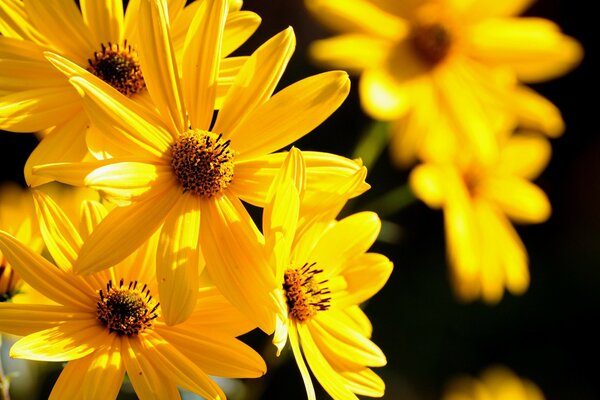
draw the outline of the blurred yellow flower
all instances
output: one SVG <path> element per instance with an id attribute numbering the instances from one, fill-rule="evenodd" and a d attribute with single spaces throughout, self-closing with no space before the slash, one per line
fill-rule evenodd
<path id="1" fill-rule="evenodd" d="M 271 288 L 276 284 L 265 270 L 246 263 L 244 248 L 226 249 L 220 244 L 230 237 L 247 236 L 253 239 L 253 246 L 260 247 L 261 238 L 241 200 L 263 207 L 267 190 L 286 154 L 271 154 L 313 130 L 338 108 L 349 92 L 349 80 L 346 72 L 334 71 L 306 78 L 271 96 L 295 48 L 295 37 L 292 29 L 288 28 L 261 46 L 242 67 L 213 123 L 217 73 L 221 57 L 221 43 L 227 7 L 226 0 L 209 1 L 208 9 L 196 15 L 188 36 L 196 39 L 185 48 L 182 78 L 178 76 L 169 35 L 169 26 L 164 9 L 155 1 L 143 0 L 140 6 L 140 55 L 148 90 L 158 108 L 158 113 L 140 106 L 117 92 L 108 90 L 105 83 L 62 57 L 52 54 L 47 55 L 71 80 L 80 91 L 92 123 L 102 129 L 109 158 L 89 163 L 57 164 L 39 167 L 33 171 L 73 185 L 86 185 L 127 206 L 113 210 L 84 245 L 74 268 L 83 274 L 98 271 L 125 258 L 157 230 L 161 230 L 157 269 L 164 318 L 171 324 L 185 320 L 193 309 L 198 283 L 198 271 L 204 267 L 204 259 L 213 282 L 233 304 L 254 318 L 265 332 L 273 332 Z M 362 167 L 358 162 L 326 153 L 311 152 L 307 156 L 307 186 L 313 195 L 348 177 Z M 222 251 L 235 261 L 233 268 L 226 268 L 216 261 Z M 363 182 L 355 196 L 369 187 Z"/>
<path id="2" fill-rule="evenodd" d="M 273 341 L 280 352 L 289 337 L 293 353 L 303 378 L 309 400 L 315 399 L 315 393 L 306 363 L 323 388 L 335 399 L 357 399 L 356 394 L 373 397 L 383 397 L 386 384 L 368 367 L 379 367 L 386 364 L 385 354 L 370 340 L 372 326 L 359 305 L 369 299 L 381 289 L 392 272 L 392 264 L 384 255 L 366 252 L 378 236 L 381 226 L 380 220 L 374 212 L 363 212 L 351 215 L 339 221 L 327 217 L 303 212 L 304 189 L 306 185 L 303 156 L 298 150 L 292 149 L 271 189 L 271 200 L 264 210 L 263 223 L 267 253 L 271 255 L 271 265 L 280 287 L 279 295 L 281 311 L 277 317 L 277 327 Z M 363 179 L 358 172 L 354 177 L 338 187 L 337 196 L 340 208 Z"/>
<path id="3" fill-rule="evenodd" d="M 207 374 L 228 377 L 259 377 L 265 373 L 266 367 L 261 357 L 249 347 L 234 338 L 254 327 L 249 320 L 227 302 L 215 288 L 201 288 L 190 319 L 176 326 L 167 326 L 164 321 L 154 275 L 154 256 L 158 239 L 156 235 L 131 256 L 115 267 L 86 276 L 74 274 L 72 266 L 83 241 L 106 214 L 104 207 L 96 202 L 86 202 L 80 231 L 76 229 L 55 202 L 39 191 L 34 198 L 41 215 L 41 229 L 54 232 L 44 239 L 57 265 L 51 264 L 5 231 L 0 231 L 0 249 L 24 280 L 55 303 L 51 305 L 0 303 L 0 331 L 24 337 L 14 344 L 10 351 L 10 357 L 44 361 L 69 361 L 53 388 L 50 399 L 74 399 L 85 398 L 103 400 L 116 398 L 126 372 L 138 396 L 143 399 L 162 399 L 179 398 L 178 386 L 209 399 L 225 399 L 223 392 Z"/>
<path id="4" fill-rule="evenodd" d="M 544 400 L 545 398 L 542 392 L 536 384 L 526 379 L 521 378 L 505 367 L 499 366 L 487 368 L 478 379 L 466 376 L 456 378 L 449 383 L 441 400 Z"/>
<path id="5" fill-rule="evenodd" d="M 0 2 L 0 63 L 0 129 L 21 132 L 38 131 L 53 127 L 31 155 L 25 167 L 26 178 L 30 185 L 38 185 L 48 180 L 31 176 L 31 168 L 36 165 L 54 162 L 81 161 L 87 155 L 86 132 L 89 122 L 83 111 L 81 99 L 65 77 L 44 58 L 43 52 L 48 50 L 62 55 L 83 68 L 87 69 L 119 91 L 140 103 L 149 103 L 145 88 L 145 73 L 141 70 L 138 55 L 140 45 L 136 35 L 136 26 L 141 18 L 138 11 L 140 0 L 132 0 L 125 11 L 122 0 L 81 0 L 81 10 L 73 0 L 9 0 Z M 261 19 L 253 12 L 239 11 L 242 1 L 236 1 L 228 15 L 222 40 L 222 57 L 227 56 L 243 43 L 257 29 Z M 172 41 L 177 57 L 181 59 L 185 43 L 193 38 L 187 36 L 188 29 L 198 9 L 205 9 L 209 1 L 197 1 L 184 8 L 186 1 L 169 0 L 162 3 L 168 10 L 173 31 Z M 231 57 L 220 62 L 219 95 L 223 96 L 246 57 Z M 92 130 L 87 143 L 93 151 L 102 139 L 102 133 Z"/>
<path id="6" fill-rule="evenodd" d="M 551 149 L 547 139 L 533 135 L 520 134 L 510 137 L 501 148 L 498 162 L 491 165 L 483 165 L 472 159 L 459 158 L 456 163 L 428 163 L 417 166 L 410 175 L 410 184 L 417 197 L 433 208 L 442 208 L 444 212 L 445 230 L 447 251 L 456 293 L 462 300 L 471 300 L 481 297 L 485 302 L 494 303 L 502 299 L 504 286 L 513 294 L 521 294 L 528 288 L 529 278 L 527 254 L 524 246 L 509 220 L 522 223 L 541 223 L 550 216 L 551 206 L 544 192 L 529 181 L 537 177 L 549 161 Z"/>
<path id="7" fill-rule="evenodd" d="M 575 40 L 562 34 L 555 24 L 545 19 L 529 17 L 515 17 L 530 5 L 531 0 L 469 0 L 465 1 L 449 0 L 304 0 L 315 16 L 341 35 L 312 43 L 311 54 L 315 60 L 327 66 L 341 67 L 360 74 L 360 96 L 365 112 L 377 119 L 395 121 L 392 128 L 391 152 L 397 164 L 406 165 L 418 158 L 425 160 L 447 159 L 453 148 L 468 147 L 482 161 L 492 161 L 497 155 L 496 132 L 500 129 L 508 131 L 517 124 L 555 136 L 563 131 L 563 123 L 559 111 L 548 101 L 518 82 L 537 82 L 561 75 L 578 63 L 582 56 L 582 49 Z"/>

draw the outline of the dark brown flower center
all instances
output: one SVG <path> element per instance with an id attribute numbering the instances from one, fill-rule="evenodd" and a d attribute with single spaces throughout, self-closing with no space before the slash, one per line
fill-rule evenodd
<path id="1" fill-rule="evenodd" d="M 232 183 L 234 168 L 233 158 L 234 154 L 230 146 L 230 140 L 222 140 L 222 135 L 216 135 L 210 132 L 195 130 L 190 130 L 180 136 L 178 140 L 171 147 L 171 165 L 176 176 L 184 191 L 206 197 L 211 197 L 220 193 Z"/>
<path id="2" fill-rule="evenodd" d="M 100 289 L 99 294 L 100 299 L 97 303 L 97 314 L 98 320 L 112 332 L 122 335 L 132 336 L 137 334 L 152 326 L 152 322 L 158 315 L 159 303 L 153 299 L 146 285 L 140 286 L 137 281 L 131 282 L 125 286 L 122 278 L 118 287 L 113 286 L 112 281 L 107 282 L 106 291 Z"/>
<path id="3" fill-rule="evenodd" d="M 298 269 L 288 269 L 284 274 L 284 282 L 283 286 L 286 296 L 289 314 L 289 317 L 299 322 L 305 322 L 312 318 L 319 311 L 327 310 L 330 306 L 331 297 L 327 297 L 331 292 L 325 285 L 327 280 L 319 281 L 317 277 L 323 270 L 315 268 L 316 263 L 309 264 L 307 263 Z"/>
<path id="4" fill-rule="evenodd" d="M 418 26 L 413 29 L 412 42 L 414 49 L 423 60 L 431 65 L 435 65 L 442 61 L 449 53 L 452 43 L 452 36 L 444 26 L 444 25 L 437 23 Z"/>
<path id="5" fill-rule="evenodd" d="M 109 84 L 123 94 L 129 97 L 141 91 L 146 87 L 138 59 L 137 54 L 125 40 L 124 45 L 114 44 L 109 42 L 107 46 L 101 43 L 101 50 L 94 53 L 93 59 L 88 59 L 89 67 L 86 69 Z"/>

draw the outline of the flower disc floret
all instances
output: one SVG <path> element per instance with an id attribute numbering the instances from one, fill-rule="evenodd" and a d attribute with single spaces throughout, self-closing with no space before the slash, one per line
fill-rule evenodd
<path id="1" fill-rule="evenodd" d="M 284 282 L 283 286 L 286 296 L 290 319 L 291 318 L 298 322 L 306 322 L 316 315 L 318 311 L 323 311 L 329 309 L 331 297 L 325 297 L 332 292 L 325 286 L 327 280 L 318 281 L 317 276 L 324 270 L 315 268 L 316 263 L 309 264 L 307 263 L 298 269 L 288 269 L 284 274 Z"/>
<path id="2" fill-rule="evenodd" d="M 230 146 L 230 140 L 222 140 L 222 135 L 216 135 L 210 132 L 195 130 L 190 130 L 180 136 L 178 140 L 171 147 L 171 164 L 173 171 L 184 191 L 205 197 L 211 197 L 220 193 L 232 183 L 234 168 L 233 158 L 234 154 Z"/>
<path id="3" fill-rule="evenodd" d="M 129 97 L 141 91 L 145 88 L 145 83 L 136 51 L 125 41 L 123 46 L 109 42 L 107 46 L 101 43 L 101 51 L 94 52 L 94 59 L 88 59 L 89 66 L 88 70 L 123 94 Z"/>
<path id="4" fill-rule="evenodd" d="M 126 286 L 124 286 L 124 280 L 121 279 L 118 287 L 114 287 L 112 281 L 107 282 L 106 291 L 100 290 L 99 293 L 100 299 L 97 303 L 97 315 L 98 319 L 111 333 L 115 332 L 119 335 L 133 336 L 142 332 L 146 329 L 152 326 L 152 321 L 158 316 L 157 311 L 160 304 L 153 299 L 146 285 L 139 287 L 138 281 L 131 282 Z"/>
<path id="5" fill-rule="evenodd" d="M 423 60 L 431 65 L 435 65 L 441 62 L 449 53 L 452 43 L 452 38 L 451 34 L 445 26 L 439 23 L 432 23 L 430 24 L 418 26 L 414 28 L 412 36 L 412 43 L 414 48 L 417 53 Z"/>

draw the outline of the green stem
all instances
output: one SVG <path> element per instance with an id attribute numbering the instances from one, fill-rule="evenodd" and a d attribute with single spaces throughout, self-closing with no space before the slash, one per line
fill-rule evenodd
<path id="1" fill-rule="evenodd" d="M 364 209 L 376 211 L 382 218 L 395 214 L 412 203 L 415 202 L 416 198 L 410 189 L 408 183 L 393 189 L 381 196 L 375 199 L 366 205 Z"/>
<path id="2" fill-rule="evenodd" d="M 379 121 L 374 121 L 366 132 L 363 134 L 356 147 L 353 154 L 353 158 L 361 158 L 365 166 L 369 169 L 375 164 L 388 142 L 389 136 L 389 128 L 387 122 Z"/>

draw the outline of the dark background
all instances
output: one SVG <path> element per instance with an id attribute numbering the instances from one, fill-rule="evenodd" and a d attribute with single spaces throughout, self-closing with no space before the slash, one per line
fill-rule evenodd
<path id="1" fill-rule="evenodd" d="M 535 182 L 546 191 L 553 205 L 553 216 L 546 224 L 516 227 L 529 251 L 531 284 L 527 294 L 517 297 L 507 294 L 496 307 L 480 303 L 458 304 L 452 296 L 445 262 L 442 214 L 416 202 L 386 220 L 400 227 L 400 241 L 396 244 L 378 243 L 373 250 L 384 254 L 394 261 L 395 269 L 386 287 L 365 306 L 374 326 L 373 339 L 387 354 L 388 366 L 376 370 L 387 383 L 386 399 L 437 399 L 450 378 L 461 373 L 476 375 L 489 365 L 502 364 L 538 384 L 548 399 L 600 399 L 598 352 L 599 329 L 595 327 L 600 317 L 600 185 L 600 139 L 596 122 L 598 101 L 597 56 L 596 21 L 592 21 L 592 1 L 540 0 L 526 14 L 548 18 L 558 23 L 564 32 L 578 39 L 587 51 L 583 63 L 567 76 L 533 87 L 561 108 L 567 127 L 565 135 L 553 141 L 553 156 L 546 172 Z M 281 87 L 321 71 L 312 65 L 305 54 L 311 40 L 328 36 L 328 32 L 306 13 L 300 0 L 274 1 L 246 0 L 244 8 L 258 13 L 264 21 L 258 31 L 239 52 L 247 54 L 273 35 L 290 25 L 294 27 L 297 38 L 297 49 L 283 78 Z M 349 98 L 333 116 L 314 132 L 296 143 L 301 150 L 320 150 L 350 156 L 360 135 L 372 123 L 359 108 L 356 79 L 352 79 L 353 87 Z M 293 358 L 271 368 L 264 380 L 249 383 L 260 399 L 306 399 L 304 388 Z M 37 140 L 32 135 L 3 133 L 0 137 L 0 181 L 11 180 L 23 183 L 21 168 Z M 406 182 L 408 171 L 393 170 L 385 152 L 369 174 L 372 189 L 351 206 L 361 211 L 369 201 Z"/>

